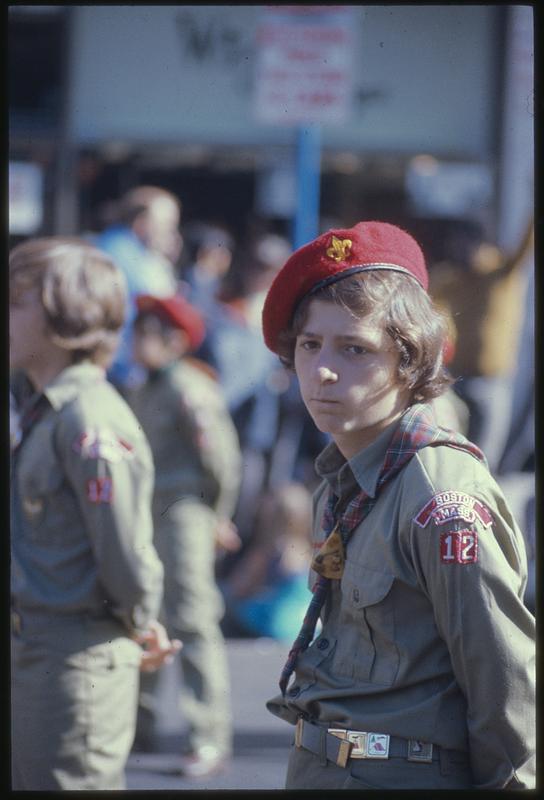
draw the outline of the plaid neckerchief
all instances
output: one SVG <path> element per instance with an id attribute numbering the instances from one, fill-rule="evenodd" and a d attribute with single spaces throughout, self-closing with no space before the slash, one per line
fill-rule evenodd
<path id="1" fill-rule="evenodd" d="M 460 434 L 437 426 L 432 409 L 428 405 L 420 404 L 413 406 L 403 415 L 387 449 L 380 472 L 375 496 L 371 497 L 362 490 L 355 495 L 340 514 L 335 514 L 335 507 L 338 497 L 330 490 L 323 516 L 322 526 L 326 537 L 336 529 L 340 533 L 344 547 L 353 531 L 373 508 L 384 485 L 394 477 L 419 450 L 427 446 L 445 445 L 466 451 L 485 464 L 485 457 L 479 449 Z M 332 579 L 319 574 L 312 590 L 312 597 L 299 633 L 289 652 L 287 660 L 281 674 L 279 683 L 282 694 L 285 695 L 287 684 L 294 670 L 298 656 L 307 648 L 313 639 L 318 619 L 330 588 Z"/>

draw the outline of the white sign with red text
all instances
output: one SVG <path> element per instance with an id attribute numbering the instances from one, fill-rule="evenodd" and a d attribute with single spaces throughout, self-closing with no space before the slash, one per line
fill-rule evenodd
<path id="1" fill-rule="evenodd" d="M 348 119 L 352 104 L 353 48 L 354 18 L 352 9 L 347 6 L 271 6 L 264 8 L 256 32 L 256 47 L 257 63 L 255 79 L 255 116 L 259 122 L 277 124 L 327 123 L 332 124 L 345 123 Z"/>

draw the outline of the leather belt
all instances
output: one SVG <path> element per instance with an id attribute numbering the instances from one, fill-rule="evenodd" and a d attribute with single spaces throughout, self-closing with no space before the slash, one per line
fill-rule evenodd
<path id="1" fill-rule="evenodd" d="M 341 767 L 345 767 L 350 759 L 364 759 L 383 760 L 393 757 L 402 757 L 410 761 L 428 764 L 439 760 L 439 746 L 413 739 L 406 739 L 381 733 L 320 726 L 299 717 L 296 725 L 295 736 L 295 746 L 304 748 L 317 755 L 325 755 L 327 759 Z"/>
<path id="2" fill-rule="evenodd" d="M 14 608 L 10 608 L 10 614 L 11 630 L 14 635 L 19 636 L 24 632 L 29 634 L 43 631 L 64 630 L 67 626 L 74 625 L 78 626 L 87 621 L 111 621 L 115 619 L 110 614 L 85 612 L 61 613 L 38 611 L 26 612 L 22 613 Z"/>

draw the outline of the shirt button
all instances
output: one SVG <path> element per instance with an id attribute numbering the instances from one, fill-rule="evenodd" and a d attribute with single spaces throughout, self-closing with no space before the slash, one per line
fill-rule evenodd
<path id="1" fill-rule="evenodd" d="M 300 692 L 300 688 L 295 686 L 290 689 L 288 693 L 290 697 L 296 697 Z"/>
<path id="2" fill-rule="evenodd" d="M 325 638 L 323 638 L 318 641 L 317 645 L 318 649 L 323 650 L 327 649 L 329 646 L 329 641 Z"/>
<path id="3" fill-rule="evenodd" d="M 360 598 L 360 594 L 358 589 L 354 588 L 352 594 L 353 600 L 356 602 L 358 602 Z"/>

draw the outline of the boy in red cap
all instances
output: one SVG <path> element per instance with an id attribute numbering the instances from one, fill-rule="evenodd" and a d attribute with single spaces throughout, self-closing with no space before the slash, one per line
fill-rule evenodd
<path id="1" fill-rule="evenodd" d="M 218 384 L 203 365 L 188 355 L 202 343 L 205 331 L 201 315 L 182 295 L 163 298 L 143 296 L 136 297 L 137 313 L 134 325 L 134 357 L 149 373 L 142 386 L 127 393 L 127 399 L 140 422 L 150 444 L 154 459 L 156 476 L 153 503 L 155 544 L 165 569 L 164 612 L 167 630 L 185 630 L 184 648 L 180 656 L 183 692 L 181 708 L 188 728 L 189 748 L 180 761 L 180 769 L 187 777 L 200 778 L 217 770 L 230 755 L 232 744 L 229 680 L 225 645 L 219 624 L 224 611 L 222 598 L 215 581 L 216 541 L 226 534 L 230 547 L 237 544 L 236 533 L 230 522 L 238 498 L 241 464 L 237 435 Z M 142 685 L 139 737 L 144 739 L 154 734 L 157 680 L 147 675 Z"/>
<path id="2" fill-rule="evenodd" d="M 313 598 L 279 680 L 281 693 L 266 704 L 270 711 L 297 726 L 287 773 L 286 789 L 467 789 L 534 788 L 534 619 L 523 601 L 528 571 L 523 537 L 480 451 L 463 436 L 438 426 L 430 403 L 452 383 L 442 364 L 446 325 L 427 294 L 428 277 L 423 253 L 413 237 L 397 227 L 383 222 L 360 222 L 352 228 L 326 232 L 291 255 L 271 286 L 262 312 L 265 343 L 297 374 L 304 403 L 318 428 L 333 439 L 315 462 L 322 483 L 315 494 L 314 551 L 310 576 Z"/>

